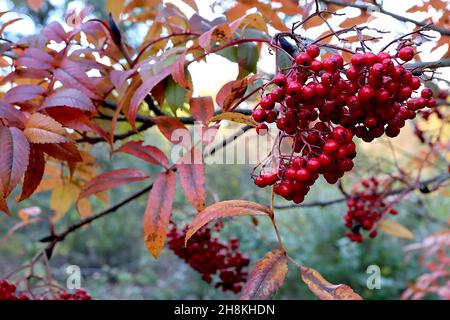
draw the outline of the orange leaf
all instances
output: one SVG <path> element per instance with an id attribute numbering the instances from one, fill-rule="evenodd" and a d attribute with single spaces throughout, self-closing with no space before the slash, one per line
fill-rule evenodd
<path id="1" fill-rule="evenodd" d="M 32 10 L 36 12 L 40 11 L 41 8 L 43 4 L 43 0 L 27 0 L 28 4 Z"/>
<path id="2" fill-rule="evenodd" d="M 115 20 L 119 20 L 120 15 L 124 8 L 125 0 L 106 0 L 106 11 L 107 13 L 111 13 L 113 17 Z"/>
<path id="3" fill-rule="evenodd" d="M 23 201 L 33 194 L 39 185 L 42 179 L 44 173 L 45 167 L 45 159 L 42 150 L 38 149 L 36 145 L 30 144 L 29 164 L 27 170 L 25 173 L 21 197 L 20 195 L 19 201 Z"/>
<path id="4" fill-rule="evenodd" d="M 250 117 L 252 116 L 245 115 L 241 113 L 235 112 L 225 112 L 215 116 L 210 119 L 210 122 L 225 120 L 231 121 L 248 125 L 255 127 L 257 126 L 257 123 Z"/>
<path id="5" fill-rule="evenodd" d="M 232 35 L 232 32 L 228 24 L 224 24 L 218 25 L 214 27 L 208 31 L 202 34 L 198 39 L 198 41 L 201 47 L 205 49 L 206 51 L 210 50 L 211 46 L 211 42 L 225 42 L 231 39 Z"/>
<path id="6" fill-rule="evenodd" d="M 206 97 L 202 97 L 192 98 L 190 101 L 190 111 L 193 116 L 196 120 L 202 122 L 203 124 L 207 124 L 211 121 L 210 120 L 214 115 L 214 103 L 212 97 L 208 96 Z"/>
<path id="7" fill-rule="evenodd" d="M 172 212 L 173 199 L 176 185 L 176 178 L 174 173 L 169 170 L 158 177 L 153 186 L 148 198 L 147 205 L 144 216 L 144 237 L 147 248 L 154 258 L 157 258 L 162 250 L 163 249 Z"/>
<path id="8" fill-rule="evenodd" d="M 239 216 L 244 216 L 248 215 L 250 216 L 267 215 L 269 216 L 273 213 L 270 209 L 260 204 L 248 201 L 242 200 L 230 200 L 216 203 L 208 207 L 199 213 L 192 222 L 186 234 L 185 243 L 201 228 L 213 220 L 220 218 L 226 217 Z"/>
<path id="9" fill-rule="evenodd" d="M 40 113 L 35 113 L 30 116 L 25 125 L 24 135 L 25 135 L 31 143 L 68 143 L 72 142 L 69 138 L 65 137 L 66 132 L 62 125 L 50 117 Z"/>
<path id="10" fill-rule="evenodd" d="M 249 82 L 248 78 L 243 78 L 243 79 L 231 81 L 227 83 L 221 88 L 217 94 L 216 99 L 217 104 L 225 111 L 229 111 L 233 104 L 236 100 L 243 97 L 247 89 Z"/>
<path id="11" fill-rule="evenodd" d="M 250 27 L 259 30 L 263 32 L 268 33 L 268 30 L 267 25 L 261 15 L 257 13 L 253 13 L 251 14 L 245 15 L 236 20 L 231 23 L 230 24 L 230 28 L 232 32 L 234 32 L 241 26 L 244 28 Z"/>
<path id="12" fill-rule="evenodd" d="M 93 194 L 105 191 L 111 188 L 114 188 L 122 185 L 144 180 L 150 177 L 140 170 L 134 169 L 116 169 L 100 175 L 91 180 L 84 185 L 80 193 L 79 198 L 80 199 L 87 197 Z"/>
<path id="13" fill-rule="evenodd" d="M 204 209 L 206 196 L 205 187 L 205 177 L 203 161 L 201 152 L 194 148 L 192 148 L 190 152 L 185 155 L 177 166 L 179 176 L 180 184 L 185 194 L 186 198 L 197 211 L 200 211 Z"/>
<path id="14" fill-rule="evenodd" d="M 363 299 L 348 286 L 343 284 L 335 285 L 332 284 L 322 277 L 320 273 L 313 269 L 303 266 L 301 268 L 301 277 L 306 284 L 313 293 L 322 300 L 361 300 Z"/>
<path id="15" fill-rule="evenodd" d="M 267 253 L 261 260 L 257 261 L 255 267 L 252 271 L 243 289 L 243 292 L 240 298 L 242 300 L 265 300 L 270 299 L 284 282 L 288 271 L 288 264 L 286 255 L 282 250 L 278 249 Z"/>

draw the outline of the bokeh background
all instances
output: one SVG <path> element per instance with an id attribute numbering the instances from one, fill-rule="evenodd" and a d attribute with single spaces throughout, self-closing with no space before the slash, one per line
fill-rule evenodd
<path id="1" fill-rule="evenodd" d="M 319 271 L 330 282 L 348 284 L 365 299 L 398 299 L 411 282 L 426 271 L 426 265 L 419 263 L 419 252 L 407 253 L 404 248 L 445 227 L 449 218 L 450 190 L 445 189 L 425 196 L 412 192 L 398 207 L 399 215 L 393 219 L 409 228 L 415 235 L 415 240 L 405 240 L 382 234 L 361 244 L 351 243 L 345 236 L 343 217 L 346 211 L 345 203 L 324 207 L 286 209 L 276 212 L 286 248 L 296 260 Z M 100 220 L 67 238 L 58 248 L 52 260 L 53 276 L 64 284 L 67 275 L 65 271 L 68 265 L 79 265 L 82 271 L 82 285 L 94 298 L 107 299 L 205 299 L 236 298 L 231 294 L 222 292 L 203 282 L 199 274 L 166 249 L 158 261 L 152 259 L 145 247 L 142 237 L 142 218 L 147 199 L 142 197 L 105 219 Z M 395 163 L 410 169 L 420 160 L 420 145 L 411 127 L 406 127 L 400 136 L 392 140 L 392 145 L 381 139 L 369 145 L 359 141 L 357 165 L 353 174 L 344 177 L 343 185 L 349 187 L 360 179 L 382 172 L 396 172 Z M 49 224 L 45 223 L 34 224 L 20 229 L 11 234 L 11 230 L 20 220 L 17 215 L 10 218 L 0 215 L 0 276 L 6 274 L 34 255 L 43 246 L 37 241 L 48 233 Z M 94 14 L 104 19 L 107 15 L 104 1 L 75 1 L 55 0 L 45 1 L 43 9 L 36 13 L 29 8 L 26 1 L 1 0 L 0 11 L 13 10 L 24 20 L 7 30 L 7 37 L 13 39 L 38 32 L 41 27 L 52 20 L 62 21 L 66 8 L 79 8 L 87 3 L 95 7 Z M 268 191 L 257 190 L 250 178 L 252 167 L 248 165 L 210 165 L 206 167 L 209 203 L 220 200 L 245 198 L 256 202 L 267 203 Z M 251 219 L 245 218 L 227 220 L 219 236 L 225 241 L 231 238 L 240 238 L 240 250 L 254 262 L 276 246 L 277 241 L 268 222 L 260 218 L 256 226 Z M 223 84 L 238 75 L 237 67 L 220 56 L 213 56 L 208 59 L 208 64 L 200 63 L 193 65 L 191 73 L 199 95 L 214 95 Z M 152 168 L 141 161 L 118 155 L 110 163 L 108 146 L 97 145 L 92 152 L 102 165 L 101 171 L 122 167 L 136 167 L 151 172 Z M 278 299 L 316 299 L 301 281 L 297 271 L 291 267 L 286 283 L 274 298 Z M 10 210 L 18 213 L 20 209 L 37 206 L 45 217 L 54 215 L 49 206 L 50 193 L 43 192 Z M 310 201 L 333 199 L 341 195 L 337 189 L 320 179 L 308 196 Z M 175 219 L 187 223 L 195 213 L 186 202 L 182 193 L 178 189 L 174 206 Z M 371 265 L 379 265 L 382 275 L 382 286 L 380 290 L 368 290 L 366 268 Z M 210 6 L 214 1 L 200 0 L 199 5 L 201 14 L 211 19 L 221 15 L 220 8 Z M 152 128 L 144 134 L 147 142 L 164 146 L 166 151 L 170 153 L 170 145 Z M 113 203 L 143 186 L 138 183 L 111 192 L 110 198 Z M 141 39 L 146 26 L 123 25 L 128 39 Z M 72 208 L 56 226 L 61 229 L 80 218 L 76 210 Z M 267 73 L 274 69 L 273 58 L 266 52 L 258 67 Z M 433 130 L 441 128 L 443 123 L 433 117 L 429 122 L 421 124 L 424 129 Z M 395 32 L 408 32 L 407 26 L 390 21 Z M 415 1 L 386 1 L 386 6 L 396 3 L 401 6 Z M 425 51 L 426 60 L 439 59 L 439 52 L 432 56 Z M 108 205 L 99 201 L 93 205 L 96 211 Z M 229 123 L 223 130 L 233 132 L 237 127 Z M 445 69 L 442 77 L 448 80 L 449 72 Z M 179 4 L 189 14 L 189 7 Z M 445 138 L 449 137 L 447 124 Z"/>

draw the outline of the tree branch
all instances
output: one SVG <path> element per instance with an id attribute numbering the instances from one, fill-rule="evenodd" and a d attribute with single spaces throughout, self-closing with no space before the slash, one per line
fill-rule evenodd
<path id="1" fill-rule="evenodd" d="M 144 116 L 138 115 L 136 119 L 137 122 L 141 123 L 141 126 L 137 128 L 137 130 L 132 129 L 127 131 L 123 133 L 114 135 L 114 142 L 119 140 L 123 140 L 148 129 L 154 126 L 156 124 L 152 120 Z M 76 140 L 77 143 L 81 143 L 86 142 L 86 143 L 95 144 L 103 142 L 106 142 L 104 138 L 100 137 L 91 137 L 85 136 Z M 186 125 L 193 125 L 196 120 L 192 117 L 177 117 L 181 122 Z M 237 110 L 232 111 L 246 115 L 251 115 L 252 111 L 250 110 L 237 109 Z M 108 120 L 112 120 L 112 118 L 106 116 L 102 116 L 102 119 Z M 215 115 L 221 114 L 223 111 L 216 111 Z M 112 105 L 111 103 L 108 104 Z"/>
<path id="2" fill-rule="evenodd" d="M 344 7 L 352 7 L 357 8 L 365 12 L 372 11 L 380 12 L 384 14 L 392 17 L 400 21 L 406 22 L 410 22 L 418 26 L 424 26 L 428 23 L 419 21 L 403 16 L 397 14 L 386 10 L 379 4 L 374 4 L 374 5 L 363 3 L 348 3 L 344 1 L 336 0 L 319 0 L 322 2 L 328 4 L 332 4 Z M 448 36 L 450 35 L 450 29 L 442 28 L 434 25 L 430 25 L 428 29 L 438 32 L 443 35 Z"/>
<path id="3" fill-rule="evenodd" d="M 82 219 L 68 227 L 62 232 L 58 234 L 54 234 L 46 237 L 41 240 L 41 242 L 49 242 L 49 243 L 44 250 L 49 260 L 55 247 L 58 243 L 62 241 L 70 234 L 83 227 L 84 226 L 89 224 L 116 211 L 122 207 L 150 191 L 153 187 L 153 183 L 148 186 L 140 190 L 124 199 L 118 203 L 98 213 L 94 214 L 89 217 Z M 253 128 L 252 126 L 244 126 L 241 130 L 225 140 L 222 144 L 216 146 L 208 153 L 204 154 L 205 157 L 211 156 L 221 149 L 225 147 L 230 143 L 234 141 L 245 133 L 249 130 Z M 176 171 L 176 168 L 171 168 L 170 170 Z"/>
<path id="4" fill-rule="evenodd" d="M 445 181 L 450 179 L 450 173 L 441 174 L 406 187 L 392 190 L 392 191 L 386 193 L 387 196 L 397 195 L 405 192 L 407 193 L 415 190 L 419 190 L 423 193 L 428 193 L 432 191 L 428 189 L 428 185 L 434 183 L 441 183 Z M 316 201 L 299 204 L 279 205 L 275 205 L 274 208 L 279 210 L 288 209 L 298 208 L 315 207 L 324 207 L 332 205 L 346 201 L 348 199 L 346 196 L 326 201 Z"/>

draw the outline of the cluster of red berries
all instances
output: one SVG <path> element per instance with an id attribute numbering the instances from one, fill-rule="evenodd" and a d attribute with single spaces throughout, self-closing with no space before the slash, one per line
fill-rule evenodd
<path id="1" fill-rule="evenodd" d="M 16 286 L 6 280 L 0 280 L 0 300 L 30 300 L 30 297 L 25 294 L 17 295 L 16 290 Z M 47 300 L 91 300 L 91 298 L 87 292 L 83 290 L 79 289 L 74 293 L 70 293 L 65 291 L 60 293 L 57 297 L 49 298 L 41 298 Z"/>
<path id="2" fill-rule="evenodd" d="M 398 58 L 406 62 L 411 60 L 415 54 L 413 49 L 408 46 L 401 48 L 394 57 L 384 51 L 377 54 L 371 52 L 354 54 L 348 64 L 344 64 L 344 58 L 337 53 L 319 61 L 320 49 L 317 45 L 309 45 L 304 52 L 298 54 L 292 67 L 285 73 L 277 73 L 271 83 L 275 85 L 271 92 L 263 95 L 258 106 L 252 112 L 253 119 L 258 123 L 257 130 L 258 134 L 265 134 L 269 123 L 276 123 L 282 137 L 292 137 L 292 153 L 286 157 L 281 154 L 278 168 L 272 172 L 261 172 L 254 182 L 261 187 L 275 185 L 275 191 L 286 198 L 299 203 L 317 178 L 317 173 L 323 173 L 326 180 L 333 184 L 347 171 L 352 170 L 355 155 L 354 144 L 351 140 L 355 136 L 369 142 L 385 133 L 389 137 L 396 137 L 407 120 L 415 117 L 417 111 L 426 107 L 434 107 L 436 102 L 428 88 L 423 89 L 420 97 L 411 98 L 413 92 L 421 87 L 420 79 L 398 62 Z M 339 139 L 333 135 L 342 135 Z"/>
<path id="3" fill-rule="evenodd" d="M 0 300 L 28 300 L 29 298 L 25 295 L 21 295 L 17 296 L 16 293 L 16 287 L 14 284 L 10 283 L 6 280 L 0 280 Z"/>
<path id="4" fill-rule="evenodd" d="M 356 156 L 355 145 L 352 140 L 353 136 L 350 131 L 342 127 L 338 126 L 333 129 L 325 123 L 320 121 L 315 123 L 314 127 L 298 133 L 294 145 L 294 151 L 301 155 L 295 156 L 287 156 L 280 158 L 278 172 L 270 172 L 261 171 L 259 176 L 255 178 L 255 183 L 260 187 L 264 187 L 268 185 L 274 185 L 274 192 L 288 200 L 291 200 L 297 203 L 303 202 L 305 196 L 318 178 L 321 173 L 326 181 L 332 184 L 353 168 L 353 163 L 352 159 Z"/>
<path id="5" fill-rule="evenodd" d="M 234 293 L 239 293 L 242 289 L 243 284 L 246 282 L 248 274 L 245 269 L 251 261 L 239 251 L 239 239 L 232 239 L 227 243 L 222 243 L 219 238 L 212 236 L 211 231 L 208 227 L 204 227 L 194 234 L 185 247 L 185 239 L 187 228 L 179 230 L 174 224 L 168 234 L 168 244 L 170 248 L 175 254 L 181 258 L 195 270 L 202 274 L 202 278 L 205 282 L 210 283 L 214 281 L 213 277 L 217 276 L 215 287 L 220 288 L 224 291 L 230 291 Z M 217 224 L 214 230 L 219 231 L 222 227 Z"/>
<path id="6" fill-rule="evenodd" d="M 59 299 L 56 300 L 92 300 L 92 299 L 88 293 L 85 290 L 79 289 L 74 292 L 76 293 L 63 292 L 59 295 Z"/>
<path id="7" fill-rule="evenodd" d="M 376 224 L 382 217 L 385 213 L 389 213 L 393 215 L 397 215 L 397 210 L 390 207 L 382 193 L 379 182 L 374 176 L 369 179 L 360 181 L 359 189 L 352 198 L 347 200 L 347 212 L 345 216 L 345 225 L 351 230 L 345 234 L 351 241 L 358 242 L 364 241 L 360 230 L 367 230 L 369 233 L 369 237 L 373 238 L 377 236 L 377 232 L 375 228 Z"/>

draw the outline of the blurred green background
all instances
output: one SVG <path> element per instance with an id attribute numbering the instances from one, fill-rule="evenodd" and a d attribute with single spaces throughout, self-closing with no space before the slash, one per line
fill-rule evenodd
<path id="1" fill-rule="evenodd" d="M 235 295 L 220 291 L 202 281 L 200 275 L 166 248 L 159 259 L 155 261 L 146 250 L 143 239 L 142 222 L 146 199 L 145 195 L 105 219 L 98 220 L 87 228 L 70 235 L 56 250 L 51 262 L 53 276 L 63 284 L 67 276 L 65 270 L 68 265 L 79 265 L 82 271 L 82 286 L 96 299 L 235 299 Z M 418 263 L 418 252 L 410 256 L 405 255 L 404 246 L 413 242 L 382 234 L 373 240 L 367 240 L 362 244 L 351 243 L 344 235 L 346 231 L 342 220 L 346 210 L 344 202 L 327 207 L 301 208 L 281 210 L 276 213 L 281 233 L 288 252 L 298 262 L 316 269 L 330 282 L 347 284 L 366 299 L 398 299 L 407 286 L 427 269 Z M 266 203 L 269 195 L 267 190 L 257 190 L 250 178 L 251 166 L 241 165 L 211 165 L 206 167 L 209 204 L 217 200 L 238 199 L 246 195 L 248 200 Z M 450 198 L 433 194 L 426 197 L 414 192 L 398 206 L 399 215 L 393 219 L 408 227 L 414 233 L 417 241 L 443 228 L 441 223 L 427 219 L 423 213 L 425 209 L 433 218 L 445 222 L 449 217 Z M 250 218 L 226 220 L 225 227 L 219 235 L 224 241 L 237 236 L 241 242 L 240 250 L 251 258 L 252 264 L 278 245 L 271 224 L 264 219 L 258 219 L 259 223 L 256 227 Z M 6 241 L 0 242 L 0 278 L 30 259 L 43 245 L 37 241 L 49 232 L 49 223 L 38 223 L 19 230 Z M 344 185 L 349 187 L 359 179 L 367 177 L 371 169 L 381 167 L 388 171 L 396 169 L 386 161 L 380 161 L 374 156 L 382 154 L 379 149 L 371 149 L 365 145 L 358 148 L 358 164 L 353 173 L 344 179 Z M 105 145 L 94 147 L 94 155 L 103 166 L 102 172 L 115 168 L 135 167 L 154 173 L 156 168 L 124 155 L 116 155 L 113 162 L 109 162 L 109 148 Z M 292 264 L 285 284 L 276 295 L 275 299 L 316 299 L 301 281 L 298 270 Z M 12 3 L 19 12 L 32 14 L 38 25 L 47 23 L 49 18 L 62 17 L 65 1 L 48 1 L 40 14 L 33 13 L 27 8 L 26 1 L 5 1 L 9 7 Z M 308 201 L 332 199 L 341 195 L 335 186 L 330 186 L 320 179 L 308 196 Z M 178 187 L 174 207 L 175 220 L 188 224 L 195 212 L 186 202 L 182 193 Z M 19 206 L 11 205 L 11 212 L 17 212 L 21 208 L 40 206 L 44 216 L 53 216 L 49 206 L 49 193 L 45 192 L 33 197 Z M 369 290 L 366 286 L 367 275 L 366 270 L 369 265 L 379 265 L 382 273 L 381 290 Z M 114 203 L 141 188 L 145 184 L 135 183 L 111 192 L 110 199 Z M 17 215 L 10 217 L 0 215 L 0 240 L 18 220 Z M 405 135 L 398 138 L 398 145 L 405 147 L 418 145 L 411 128 L 405 127 Z M 81 218 L 73 208 L 57 225 L 58 231 Z M 146 141 L 152 144 L 170 146 L 152 129 L 145 134 Z M 104 12 L 103 1 L 92 1 L 96 8 L 96 13 Z M 94 201 L 93 205 L 95 213 L 107 205 Z M 420 198 L 424 206 L 417 204 Z"/>

